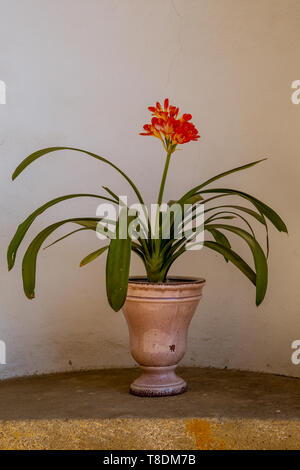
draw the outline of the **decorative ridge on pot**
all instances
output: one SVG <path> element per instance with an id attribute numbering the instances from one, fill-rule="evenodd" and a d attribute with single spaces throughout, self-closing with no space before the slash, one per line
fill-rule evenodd
<path id="1" fill-rule="evenodd" d="M 171 287 L 179 285 L 190 285 L 194 284 L 205 283 L 205 279 L 203 278 L 193 277 L 187 276 L 181 277 L 183 276 L 175 276 L 167 277 L 165 281 L 163 282 L 154 282 L 148 281 L 146 276 L 130 276 L 128 281 L 132 284 L 143 285 L 152 285 L 157 287 L 166 286 Z"/>
<path id="2" fill-rule="evenodd" d="M 139 276 L 129 277 L 129 287 L 127 295 L 127 299 L 138 299 L 142 298 L 146 301 L 147 298 L 152 299 L 168 299 L 172 300 L 179 297 L 182 299 L 196 298 L 200 299 L 203 294 L 199 294 L 199 286 L 204 286 L 206 281 L 202 278 L 185 277 L 173 276 L 167 279 L 165 283 L 152 283 L 148 281 L 146 277 Z"/>

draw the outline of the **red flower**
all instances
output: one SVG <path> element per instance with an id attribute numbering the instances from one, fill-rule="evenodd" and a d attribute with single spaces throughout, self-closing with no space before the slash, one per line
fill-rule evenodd
<path id="1" fill-rule="evenodd" d="M 195 127 L 191 122 L 186 121 L 182 120 L 177 126 L 174 134 L 172 134 L 172 142 L 175 143 L 180 144 L 187 143 L 191 141 L 196 141 L 201 137 L 198 133 L 198 131 Z"/>
<path id="2" fill-rule="evenodd" d="M 170 105 L 167 97 L 164 101 L 164 107 L 158 101 L 155 107 L 150 107 L 148 108 L 152 115 L 151 124 L 145 124 L 144 127 L 145 132 L 140 133 L 140 135 L 145 135 L 158 137 L 163 143 L 167 150 L 170 145 L 175 145 L 174 150 L 177 144 L 183 144 L 192 141 L 197 141 L 200 137 L 198 131 L 190 121 L 192 118 L 192 114 L 184 114 L 178 119 L 179 108 Z"/>

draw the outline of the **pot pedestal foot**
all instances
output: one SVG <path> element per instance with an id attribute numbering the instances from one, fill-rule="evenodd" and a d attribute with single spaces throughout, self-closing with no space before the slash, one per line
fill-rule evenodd
<path id="1" fill-rule="evenodd" d="M 136 379 L 130 386 L 130 392 L 135 395 L 140 396 L 166 396 L 175 395 L 183 393 L 187 390 L 186 382 L 175 374 L 176 365 L 173 366 L 157 367 L 140 366 L 143 372 L 141 376 Z"/>

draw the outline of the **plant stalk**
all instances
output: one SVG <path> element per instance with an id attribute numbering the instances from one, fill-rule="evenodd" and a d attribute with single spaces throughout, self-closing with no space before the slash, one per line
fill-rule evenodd
<path id="1" fill-rule="evenodd" d="M 168 151 L 164 169 L 161 182 L 158 198 L 157 203 L 159 205 L 161 205 L 163 197 L 164 190 L 169 166 L 170 160 L 172 153 L 173 152 Z"/>

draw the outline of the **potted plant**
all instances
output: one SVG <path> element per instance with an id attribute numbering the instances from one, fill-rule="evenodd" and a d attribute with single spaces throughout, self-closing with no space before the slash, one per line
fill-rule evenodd
<path id="1" fill-rule="evenodd" d="M 129 208 L 127 204 L 108 187 L 103 187 L 107 195 L 78 193 L 57 197 L 38 208 L 19 226 L 9 246 L 7 255 L 9 271 L 14 266 L 18 248 L 34 220 L 47 209 L 62 201 L 80 197 L 92 197 L 118 207 L 118 217 L 110 219 L 108 215 L 64 219 L 49 226 L 40 232 L 29 245 L 23 258 L 22 269 L 24 292 L 29 299 L 34 298 L 37 254 L 44 242 L 56 229 L 67 223 L 74 223 L 78 228 L 50 244 L 52 245 L 78 230 L 92 230 L 110 242 L 84 258 L 80 265 L 86 265 L 107 251 L 106 272 L 106 287 L 109 304 L 116 312 L 122 308 L 129 327 L 131 350 L 133 356 L 143 369 L 143 374 L 131 384 L 131 393 L 144 396 L 157 396 L 178 394 L 186 390 L 186 383 L 175 374 L 175 369 L 185 352 L 188 327 L 202 294 L 205 279 L 184 277 L 176 278 L 168 275 L 171 266 L 188 249 L 204 247 L 221 254 L 225 261 L 233 263 L 256 287 L 256 306 L 263 301 L 267 289 L 268 271 L 267 260 L 269 245 L 267 220 L 271 222 L 277 230 L 287 232 L 286 225 L 275 211 L 255 197 L 245 192 L 221 186 L 211 187 L 212 183 L 230 174 L 249 168 L 264 160 L 258 160 L 219 174 L 201 183 L 167 205 L 162 202 L 169 165 L 179 146 L 199 139 L 198 131 L 192 123 L 190 114 L 179 115 L 179 109 L 165 100 L 163 106 L 159 103 L 149 109 L 152 114 L 151 123 L 145 125 L 141 135 L 153 136 L 159 139 L 166 153 L 165 164 L 154 214 L 154 223 L 150 217 L 141 194 L 134 182 L 115 164 L 103 157 L 88 151 L 69 147 L 51 147 L 36 151 L 22 161 L 13 174 L 13 180 L 29 165 L 40 157 L 61 150 L 71 150 L 82 153 L 109 165 L 125 178 L 135 193 L 139 207 Z M 232 249 L 228 234 L 236 235 L 245 241 L 251 250 L 253 261 L 253 268 Z M 145 268 L 145 276 L 129 278 L 131 252 L 139 256 Z M 266 254 L 257 240 L 249 219 L 261 224 L 266 232 Z M 235 196 L 252 206 L 228 202 L 227 196 Z M 210 238 L 204 240 L 203 232 L 210 234 Z M 240 228 L 235 222 L 240 222 L 246 227 Z M 183 231 L 184 223 L 189 226 Z M 234 224 L 228 222 L 234 219 Z"/>

